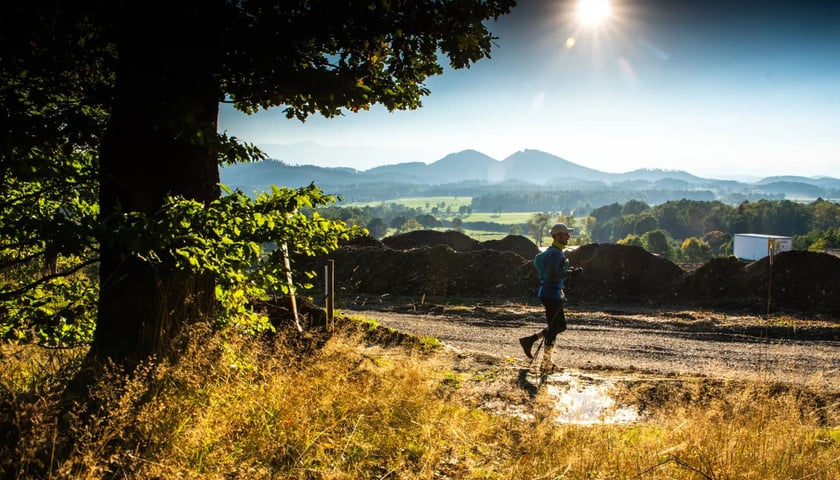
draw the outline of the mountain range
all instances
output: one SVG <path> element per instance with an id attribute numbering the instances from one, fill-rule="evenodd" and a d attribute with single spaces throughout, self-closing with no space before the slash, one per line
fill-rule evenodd
<path id="1" fill-rule="evenodd" d="M 432 163 L 410 162 L 379 166 L 363 171 L 345 167 L 321 167 L 310 165 L 289 165 L 279 160 L 271 159 L 253 163 L 236 164 L 221 169 L 221 181 L 232 188 L 238 188 L 247 193 L 269 190 L 271 184 L 295 188 L 314 183 L 328 190 L 357 190 L 367 185 L 375 188 L 384 185 L 413 187 L 412 192 L 419 186 L 435 187 L 436 191 L 445 190 L 446 186 L 461 186 L 468 185 L 503 188 L 523 188 L 529 185 L 541 189 L 574 190 L 614 189 L 637 190 L 708 190 L 716 192 L 732 192 L 765 194 L 774 198 L 811 199 L 840 199 L 840 179 L 825 177 L 778 176 L 763 178 L 754 182 L 702 178 L 681 170 L 639 169 L 622 173 L 604 172 L 579 165 L 548 153 L 537 150 L 520 151 L 500 161 L 473 149 L 450 154 Z"/>

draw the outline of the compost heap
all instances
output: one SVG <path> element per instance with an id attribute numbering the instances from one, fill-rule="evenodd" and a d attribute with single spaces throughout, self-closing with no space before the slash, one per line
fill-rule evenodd
<path id="1" fill-rule="evenodd" d="M 733 257 L 713 259 L 689 271 L 640 247 L 611 244 L 587 244 L 566 253 L 571 264 L 584 268 L 581 274 L 566 286 L 569 302 L 610 304 L 669 305 L 699 308 L 720 308 L 764 312 L 770 307 L 772 311 L 833 316 L 840 313 L 840 258 L 824 253 L 793 251 L 776 254 L 771 265 L 769 257 L 750 263 Z M 326 260 L 334 260 L 336 292 L 340 295 L 352 294 L 472 297 L 499 297 L 514 300 L 533 299 L 538 282 L 532 260 L 539 250 L 533 242 L 523 236 L 509 235 L 503 239 L 481 242 L 455 231 L 446 232 L 419 230 L 378 240 L 366 237 L 345 244 L 327 257 L 298 259 L 298 265 L 316 272 L 322 271 Z"/>

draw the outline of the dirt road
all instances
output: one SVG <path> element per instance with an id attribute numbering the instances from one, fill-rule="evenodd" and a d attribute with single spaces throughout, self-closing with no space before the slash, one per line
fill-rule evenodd
<path id="1" fill-rule="evenodd" d="M 566 308 L 569 328 L 559 336 L 552 356 L 554 363 L 567 369 L 637 377 L 701 376 L 718 379 L 756 379 L 823 386 L 840 391 L 840 329 L 835 322 L 787 318 L 765 319 L 755 316 L 693 311 L 665 311 L 648 308 L 617 307 L 598 310 L 570 305 Z M 446 345 L 465 352 L 481 354 L 524 365 L 529 363 L 516 340 L 520 337 L 536 332 L 543 327 L 542 306 L 505 303 L 462 304 L 454 306 L 400 301 L 383 304 L 357 300 L 340 305 L 345 313 L 375 319 L 382 325 L 406 332 L 437 338 Z"/>

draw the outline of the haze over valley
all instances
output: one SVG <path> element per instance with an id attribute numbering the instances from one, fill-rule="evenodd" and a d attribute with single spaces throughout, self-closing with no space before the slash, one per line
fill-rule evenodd
<path id="1" fill-rule="evenodd" d="M 250 193 L 269 190 L 272 184 L 295 188 L 314 183 L 331 193 L 340 194 L 345 202 L 368 201 L 384 201 L 407 196 L 475 196 L 502 191 L 579 192 L 591 207 L 638 198 L 651 204 L 680 199 L 717 200 L 731 204 L 762 199 L 787 199 L 801 201 L 811 201 L 817 198 L 832 200 L 840 199 L 840 179 L 829 177 L 771 176 L 750 181 L 701 177 L 681 170 L 639 169 L 618 173 L 612 173 L 586 167 L 539 150 L 523 150 L 499 161 L 474 149 L 449 154 L 433 163 L 411 162 L 389 164 L 362 170 L 346 167 L 323 167 L 311 165 L 291 165 L 278 159 L 249 164 L 238 164 L 221 169 L 221 181 L 230 187 Z"/>

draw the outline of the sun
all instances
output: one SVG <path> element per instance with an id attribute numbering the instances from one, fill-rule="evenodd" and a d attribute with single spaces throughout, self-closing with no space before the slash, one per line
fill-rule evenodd
<path id="1" fill-rule="evenodd" d="M 610 0 L 579 0 L 577 8 L 577 17 L 579 22 L 588 27 L 594 27 L 599 25 L 606 21 L 611 16 L 612 10 Z"/>

